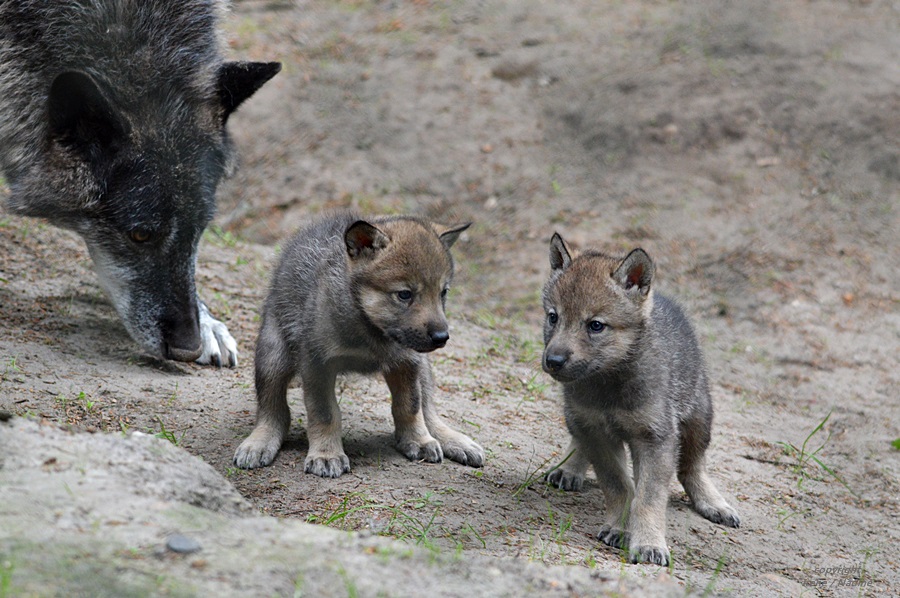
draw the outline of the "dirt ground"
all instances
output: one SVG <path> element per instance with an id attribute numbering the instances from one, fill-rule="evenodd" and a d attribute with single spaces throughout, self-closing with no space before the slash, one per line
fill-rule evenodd
<path id="1" fill-rule="evenodd" d="M 889 0 L 766 2 L 572 1 L 247 1 L 237 1 L 225 29 L 234 57 L 282 60 L 285 70 L 230 119 L 242 169 L 221 187 L 217 220 L 203 242 L 198 276 L 202 294 L 240 342 L 241 362 L 234 371 L 160 362 L 140 354 L 103 296 L 79 238 L 41 223 L 0 214 L 0 409 L 102 431 L 142 430 L 162 434 L 215 467 L 264 513 L 397 537 L 433 550 L 616 570 L 625 577 L 669 575 L 689 588 L 741 595 L 872 596 L 900 594 L 900 309 L 900 90 L 900 5 Z M 277 244 L 317 212 L 343 206 L 373 213 L 414 212 L 445 222 L 475 222 L 455 248 L 458 272 L 448 305 L 453 338 L 433 357 L 442 414 L 489 451 L 484 469 L 407 462 L 393 447 L 388 391 L 380 380 L 349 376 L 339 381 L 345 445 L 353 471 L 334 481 L 303 474 L 306 446 L 301 390 L 289 391 L 295 422 L 288 441 L 272 467 L 248 472 L 231 467 L 232 452 L 254 425 L 252 353 L 261 302 Z M 549 270 L 546 245 L 555 230 L 577 248 L 646 249 L 657 263 L 657 288 L 680 299 L 695 322 L 709 365 L 716 416 L 710 459 L 714 479 L 743 516 L 740 530 L 724 529 L 692 513 L 680 487 L 671 486 L 667 535 L 674 562 L 670 570 L 622 563 L 622 553 L 596 542 L 605 500 L 594 482 L 578 493 L 563 493 L 540 483 L 540 475 L 561 458 L 567 441 L 556 387 L 540 369 L 540 289 Z"/>

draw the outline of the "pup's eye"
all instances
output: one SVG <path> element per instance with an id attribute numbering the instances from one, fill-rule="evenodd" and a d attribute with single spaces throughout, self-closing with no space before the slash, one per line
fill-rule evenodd
<path id="1" fill-rule="evenodd" d="M 550 311 L 547 316 L 548 321 L 551 325 L 555 325 L 558 321 L 558 316 L 556 312 L 552 311 Z"/>
<path id="2" fill-rule="evenodd" d="M 597 333 L 602 332 L 606 328 L 605 324 L 597 320 L 594 320 L 589 323 L 589 327 L 591 331 Z"/>
<path id="3" fill-rule="evenodd" d="M 130 239 L 136 243 L 145 243 L 151 239 L 151 233 L 144 229 L 134 229 L 129 233 Z"/>
<path id="4" fill-rule="evenodd" d="M 446 298 L 446 297 L 448 293 L 448 289 L 446 288 L 445 288 L 441 291 L 441 295 L 440 295 L 442 299 Z"/>
<path id="5" fill-rule="evenodd" d="M 413 296 L 412 291 L 408 290 L 401 290 L 396 293 L 397 298 L 403 302 L 407 302 L 411 300 Z"/>

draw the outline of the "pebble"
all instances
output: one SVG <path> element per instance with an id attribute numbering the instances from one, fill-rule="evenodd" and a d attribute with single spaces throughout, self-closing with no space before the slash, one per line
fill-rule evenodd
<path id="1" fill-rule="evenodd" d="M 168 550 L 176 553 L 187 554 L 198 552 L 202 548 L 199 542 L 198 542 L 192 538 L 179 534 L 172 534 L 167 540 L 166 546 Z"/>

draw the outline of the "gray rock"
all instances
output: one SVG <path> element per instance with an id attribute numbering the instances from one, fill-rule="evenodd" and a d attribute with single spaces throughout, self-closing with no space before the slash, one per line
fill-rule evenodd
<path id="1" fill-rule="evenodd" d="M 175 553 L 188 554 L 200 551 L 202 547 L 200 543 L 193 538 L 180 534 L 174 534 L 168 537 L 166 544 L 167 549 Z"/>
<path id="2" fill-rule="evenodd" d="M 80 595 L 261 596 L 265 595 L 358 596 L 525 596 L 622 595 L 685 596 L 685 589 L 669 579 L 630 578 L 613 573 L 605 577 L 581 567 L 554 567 L 512 558 L 492 558 L 472 552 L 465 555 L 436 554 L 380 537 L 367 537 L 298 521 L 258 516 L 228 481 L 205 463 L 167 441 L 143 434 L 122 435 L 77 433 L 24 418 L 14 418 L 0 429 L 0 506 L 0 563 L 9 595 Z M 167 558 L 171 553 L 192 554 L 201 548 L 199 540 L 172 531 L 184 527 L 202 540 L 202 558 Z"/>

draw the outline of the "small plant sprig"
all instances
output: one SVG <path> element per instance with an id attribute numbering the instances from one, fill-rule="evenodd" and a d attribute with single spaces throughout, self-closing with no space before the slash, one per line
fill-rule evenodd
<path id="1" fill-rule="evenodd" d="M 513 490 L 512 495 L 513 498 L 517 498 L 537 480 L 541 477 L 541 471 L 550 461 L 552 457 L 549 457 L 532 469 L 527 470 L 525 479 Z M 530 460 L 529 465 L 530 467 L 531 461 Z"/>
<path id="2" fill-rule="evenodd" d="M 790 442 L 778 442 L 782 447 L 786 455 L 796 458 L 797 462 L 791 468 L 798 477 L 797 486 L 801 491 L 803 482 L 808 479 L 820 479 L 810 474 L 808 470 L 811 463 L 815 463 L 824 471 L 840 483 L 856 498 L 861 498 L 834 469 L 826 464 L 819 458 L 819 454 L 829 441 L 831 436 L 830 432 L 819 447 L 811 451 L 807 449 L 811 439 L 824 428 L 831 415 L 833 410 L 830 411 L 807 436 L 799 448 Z"/>
<path id="3" fill-rule="evenodd" d="M 420 498 L 406 500 L 396 505 L 390 505 L 373 500 L 362 493 L 352 493 L 343 498 L 341 503 L 330 515 L 308 517 L 307 522 L 343 528 L 352 515 L 359 513 L 374 513 L 385 512 L 389 514 L 389 521 L 378 533 L 382 535 L 389 535 L 404 541 L 412 540 L 416 544 L 433 551 L 437 550 L 430 536 L 436 518 L 440 510 L 440 505 L 432 499 L 432 493 L 428 492 Z M 419 518 L 409 514 L 406 510 L 432 509 L 429 518 Z M 350 506 L 355 502 L 362 502 L 357 506 Z"/>
<path id="4" fill-rule="evenodd" d="M 185 436 L 183 431 L 180 438 L 176 436 L 174 432 L 167 429 L 164 423 L 161 418 L 157 415 L 157 420 L 160 426 L 160 431 L 153 435 L 157 438 L 161 438 L 167 440 L 173 444 L 173 445 L 178 446 Z"/>
<path id="5" fill-rule="evenodd" d="M 574 449 L 560 462 L 542 474 L 541 472 L 546 465 L 553 459 L 552 455 L 539 464 L 533 470 L 529 470 L 524 481 L 515 488 L 512 495 L 515 498 L 519 496 L 537 480 L 542 477 L 545 477 L 566 463 L 570 457 L 574 454 Z"/>

